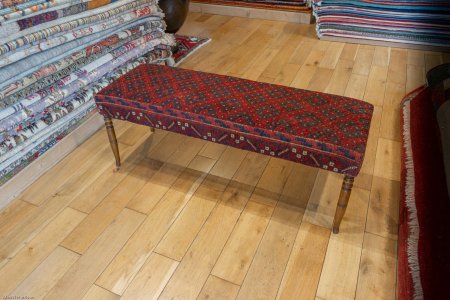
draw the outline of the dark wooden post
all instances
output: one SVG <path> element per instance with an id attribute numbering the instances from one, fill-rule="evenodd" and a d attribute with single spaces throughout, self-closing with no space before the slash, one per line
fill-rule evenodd
<path id="1" fill-rule="evenodd" d="M 111 147 L 115 157 L 116 163 L 116 170 L 119 170 L 121 165 L 120 158 L 119 150 L 116 135 L 114 129 L 113 123 L 111 118 L 107 117 L 104 118 L 105 124 L 105 125 L 109 140 Z"/>
<path id="2" fill-rule="evenodd" d="M 338 232 L 339 234 L 339 227 L 346 210 L 347 206 L 350 196 L 353 185 L 354 179 L 354 177 L 348 176 L 346 175 L 344 178 L 336 210 L 333 225 L 333 233 L 337 234 Z"/>

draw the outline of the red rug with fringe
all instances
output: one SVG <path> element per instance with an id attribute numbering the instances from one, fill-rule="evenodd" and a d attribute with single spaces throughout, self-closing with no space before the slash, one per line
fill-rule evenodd
<path id="1" fill-rule="evenodd" d="M 402 126 L 403 132 L 402 141 L 401 200 L 400 207 L 398 251 L 398 299 L 450 299 L 450 201 L 446 181 L 440 133 L 436 116 L 436 107 L 431 100 L 430 91 L 426 87 L 421 87 L 410 94 L 405 98 L 402 107 Z"/>
<path id="2" fill-rule="evenodd" d="M 183 60 L 193 53 L 206 44 L 212 40 L 210 38 L 206 38 L 190 36 L 179 35 L 175 35 L 176 39 L 177 45 L 173 52 L 173 56 L 176 65 L 180 64 Z"/>

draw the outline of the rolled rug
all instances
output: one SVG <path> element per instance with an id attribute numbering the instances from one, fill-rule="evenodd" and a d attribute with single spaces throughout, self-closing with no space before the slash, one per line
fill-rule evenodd
<path id="1" fill-rule="evenodd" d="M 74 101 L 84 102 L 85 104 L 79 106 L 79 108 L 66 116 L 56 120 L 55 123 L 44 126 L 45 128 L 27 137 L 24 132 L 17 135 L 0 143 L 0 185 L 7 181 L 11 177 L 22 169 L 33 160 L 46 151 L 58 141 L 66 130 L 72 131 L 77 126 L 76 122 L 81 119 L 95 107 L 93 99 L 93 94 L 101 89 L 117 78 L 134 68 L 143 63 L 152 63 L 169 58 L 172 54 L 167 50 L 154 50 L 126 65 L 114 71 L 109 77 L 105 77 L 90 87 L 79 92 Z M 46 123 L 42 120 L 41 123 Z M 36 125 L 38 127 L 43 125 Z"/>
<path id="2" fill-rule="evenodd" d="M 55 82 L 59 79 L 71 73 L 78 68 L 87 64 L 97 58 L 147 32 L 151 32 L 155 30 L 163 30 L 161 22 L 157 21 L 148 21 L 143 23 L 109 36 L 108 37 L 81 50 L 67 56 L 56 62 L 50 64 L 46 64 L 36 71 L 0 89 L 0 110 L 19 101 L 29 95 Z"/>
<path id="3" fill-rule="evenodd" d="M 0 69 L 0 88 L 8 85 L 37 70 L 45 64 L 56 62 L 68 55 L 81 50 L 87 46 L 101 41 L 104 37 L 132 27 L 138 24 L 141 24 L 146 21 L 153 21 L 157 22 L 159 18 L 157 17 L 151 17 L 140 19 L 134 22 L 113 28 L 68 42 L 52 49 L 35 54 L 31 57 L 27 57 L 23 59 Z M 163 26 L 163 22 L 159 20 L 161 26 Z"/>
<path id="4" fill-rule="evenodd" d="M 132 22 L 140 18 L 148 16 L 157 16 L 159 10 L 157 6 L 153 5 L 145 6 L 129 11 L 99 23 L 77 29 L 71 30 L 60 36 L 56 37 L 50 37 L 30 47 L 23 49 L 19 49 L 13 52 L 6 53 L 5 55 L 0 56 L 0 67 L 2 67 L 15 62 L 23 58 L 55 47 L 73 40 L 112 28 Z"/>
<path id="5" fill-rule="evenodd" d="M 66 17 L 35 26 L 24 30 L 14 34 L 8 35 L 7 37 L 0 39 L 0 54 L 4 54 L 20 47 L 49 37 L 61 32 L 69 31 L 78 27 L 89 25 L 106 19 L 146 4 L 156 5 L 156 0 L 124 0 L 112 3 L 108 5 L 94 9 L 78 14 Z"/>
<path id="6" fill-rule="evenodd" d="M 103 67 L 105 73 L 114 68 L 114 59 L 118 59 L 123 55 L 132 53 L 130 50 L 137 48 L 145 44 L 148 49 L 152 49 L 159 44 L 165 42 L 162 38 L 164 34 L 162 31 L 155 31 L 143 35 L 101 56 L 89 63 L 76 69 L 71 73 L 41 90 L 28 96 L 24 99 L 20 101 L 23 107 L 23 109 L 1 120 L 0 127 L 0 132 L 10 130 L 21 122 L 27 120 L 31 117 L 35 118 L 48 107 L 67 97 L 76 91 L 83 84 L 79 81 L 84 78 L 88 78 L 84 84 L 88 85 L 92 81 L 98 80 Z M 95 72 L 95 76 L 88 77 Z"/>

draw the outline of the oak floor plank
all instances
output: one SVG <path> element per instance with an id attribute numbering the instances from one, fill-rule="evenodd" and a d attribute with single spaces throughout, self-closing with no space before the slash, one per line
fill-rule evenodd
<path id="1" fill-rule="evenodd" d="M 400 162 L 397 157 L 400 157 L 400 142 L 395 141 L 382 138 L 379 138 L 378 144 L 376 158 L 375 162 L 374 175 L 380 177 L 393 180 L 400 181 Z"/>
<path id="2" fill-rule="evenodd" d="M 279 200 L 285 203 L 290 204 L 305 210 L 308 202 L 310 198 L 319 170 L 315 168 L 305 166 L 297 164 L 293 164 L 292 170 L 284 186 L 283 191 Z"/>
<path id="3" fill-rule="evenodd" d="M 319 170 L 305 212 L 304 221 L 313 224 L 327 228 L 331 228 L 338 199 L 338 195 L 342 184 L 342 175 L 329 172 L 323 170 Z"/>
<path id="4" fill-rule="evenodd" d="M 237 299 L 274 299 L 276 295 L 290 254 L 294 244 L 295 239 L 303 214 L 302 210 L 282 202 L 278 202 L 257 251 L 239 292 Z"/>
<path id="5" fill-rule="evenodd" d="M 141 223 L 144 219 L 145 215 L 128 209 L 124 209 L 111 224 L 80 258 L 65 274 L 57 283 L 53 289 L 46 295 L 45 299 L 79 299 L 87 293 L 97 278 L 111 261 Z"/>
<path id="6" fill-rule="evenodd" d="M 246 156 L 240 165 L 233 177 L 233 181 L 254 187 L 256 186 L 270 159 L 270 157 L 259 154 L 258 153 L 248 152 Z"/>
<path id="7" fill-rule="evenodd" d="M 158 151 L 162 156 L 156 153 L 148 155 L 154 159 L 164 159 L 166 162 L 146 183 L 138 193 L 131 199 L 127 205 L 128 208 L 136 210 L 143 213 L 148 214 L 152 209 L 170 188 L 180 175 L 185 168 L 190 164 L 204 144 L 204 141 L 196 139 L 181 136 L 173 134 L 170 139 L 163 143 Z"/>
<path id="8" fill-rule="evenodd" d="M 320 92 L 324 92 L 329 84 L 331 80 L 333 74 L 333 70 L 332 70 L 325 68 L 318 67 L 311 80 L 308 85 L 307 89 L 310 90 Z"/>
<path id="9" fill-rule="evenodd" d="M 165 235 L 154 251 L 165 256 L 177 261 L 181 261 L 186 252 L 200 230 L 213 209 L 216 205 L 220 196 L 223 193 L 222 184 L 218 190 L 215 176 L 208 175 L 186 206 L 180 214 L 177 219 Z"/>
<path id="10" fill-rule="evenodd" d="M 232 231 L 243 209 L 250 197 L 252 192 L 264 169 L 261 165 L 266 166 L 267 160 L 262 164 L 255 161 L 255 154 L 249 152 L 247 156 L 234 176 L 232 181 L 226 188 L 224 192 L 220 197 L 220 201 L 214 209 L 194 241 L 161 295 L 162 298 L 182 299 L 189 298 L 194 298 L 198 296 L 224 246 Z M 248 176 L 249 172 L 253 172 L 252 176 Z M 249 180 L 243 180 L 244 175 Z"/>
<path id="11" fill-rule="evenodd" d="M 197 296 L 197 300 L 207 300 L 211 299 L 220 300 L 232 300 L 236 298 L 239 288 L 240 287 L 217 277 L 210 275 L 207 280 L 198 297 Z"/>
<path id="12" fill-rule="evenodd" d="M 36 209 L 36 206 L 24 201 L 20 200 L 16 200 L 11 203 L 3 209 L 1 210 L 0 215 L 0 239 L 10 232 L 14 228 Z"/>
<path id="13" fill-rule="evenodd" d="M 81 254 L 85 253 L 90 246 L 126 206 L 131 199 L 162 166 L 162 162 L 158 161 L 154 161 L 144 160 L 133 169 L 108 195 L 64 240 L 61 245 L 66 248 Z"/>
<path id="14" fill-rule="evenodd" d="M 254 62 L 250 63 L 248 66 L 247 70 L 240 76 L 239 77 L 246 79 L 253 80 L 257 80 L 264 71 L 268 66 L 273 59 L 277 56 L 280 49 L 266 47 L 262 52 L 256 55 L 255 54 L 255 58 Z"/>
<path id="15" fill-rule="evenodd" d="M 401 133 L 400 116 L 401 110 L 397 107 L 392 107 L 388 109 L 383 109 L 381 121 L 381 128 L 380 132 L 383 132 L 382 137 L 391 140 L 400 142 L 401 137 Z"/>
<path id="16" fill-rule="evenodd" d="M 350 60 L 354 61 L 358 52 L 360 45 L 356 44 L 345 44 L 341 54 L 340 59 L 349 60 Z"/>
<path id="17" fill-rule="evenodd" d="M 255 57 L 266 47 L 268 41 L 272 38 L 270 33 L 267 31 L 271 28 L 269 24 L 262 23 L 254 33 L 239 47 L 234 51 L 231 55 L 233 59 L 233 64 L 227 69 L 227 73 L 231 75 L 238 76 L 243 74 L 254 61 Z"/>
<path id="18" fill-rule="evenodd" d="M 211 274 L 236 284 L 240 285 L 244 279 L 252 259 L 262 238 L 265 230 L 273 211 L 273 207 L 283 191 L 290 174 L 294 166 L 291 162 L 278 159 L 270 159 L 262 175 L 257 184 L 256 188 L 237 223 L 214 268 Z"/>
<path id="19" fill-rule="evenodd" d="M 327 87 L 324 92 L 343 96 L 350 79 L 352 72 L 354 61 L 346 59 L 339 59 L 335 69 L 334 68 L 333 74 Z"/>
<path id="20" fill-rule="evenodd" d="M 345 45 L 344 43 L 336 42 L 335 44 L 334 42 L 332 47 L 328 47 L 322 60 L 319 65 L 319 68 L 322 68 L 334 70 L 337 64 Z"/>
<path id="21" fill-rule="evenodd" d="M 425 67 L 425 54 L 424 52 L 420 50 L 416 50 L 408 49 L 407 52 L 407 64 L 421 67 Z"/>
<path id="22" fill-rule="evenodd" d="M 355 59 L 355 63 L 353 69 L 353 74 L 361 75 L 364 76 L 368 76 L 370 72 L 375 52 L 375 49 L 370 49 L 363 47 L 365 46 L 360 46 L 357 51 Z"/>
<path id="23" fill-rule="evenodd" d="M 344 96 L 353 98 L 361 100 L 363 100 L 368 79 L 368 76 L 361 75 L 357 74 L 352 74 L 350 77 L 349 81 L 344 93 Z"/>
<path id="24" fill-rule="evenodd" d="M 388 47 L 376 46 L 372 63 L 372 65 L 381 66 L 385 66 L 385 67 L 389 66 L 391 48 Z"/>
<path id="25" fill-rule="evenodd" d="M 115 294 L 100 287 L 94 284 L 91 287 L 86 294 L 82 299 L 83 300 L 100 300 L 98 299 L 105 300 L 116 300 L 120 299 L 120 296 Z"/>
<path id="26" fill-rule="evenodd" d="M 24 296 L 27 295 L 36 299 L 42 299 L 53 287 L 65 273 L 76 261 L 80 256 L 80 255 L 62 247 L 57 247 L 10 295 L 20 295 Z"/>
<path id="27" fill-rule="evenodd" d="M 396 299 L 396 292 L 395 288 L 396 284 L 396 267 L 397 245 L 396 241 L 392 240 L 368 233 L 365 234 L 361 259 L 358 282 L 357 290 L 355 299 L 384 299 L 388 300 L 392 299 Z"/>
<path id="28" fill-rule="evenodd" d="M 164 287 L 177 267 L 179 262 L 155 253 L 153 253 L 147 260 L 130 285 L 126 290 L 121 299 L 126 300 L 144 300 L 157 299 L 161 293 Z"/>
<path id="29" fill-rule="evenodd" d="M 213 143 L 206 143 L 203 147 L 198 153 L 198 155 L 203 156 L 216 160 L 218 160 L 227 147 L 227 146 L 221 144 Z"/>
<path id="30" fill-rule="evenodd" d="M 172 224 L 196 190 L 201 184 L 207 174 L 188 169 L 185 169 L 169 190 L 148 215 L 143 223 L 121 250 L 111 263 L 97 280 L 96 284 L 121 296 L 156 246 Z"/>
<path id="31" fill-rule="evenodd" d="M 285 64 L 276 77 L 272 82 L 272 83 L 280 85 L 289 86 L 290 86 L 294 78 L 297 74 L 300 68 L 300 66 L 296 64 Z"/>
<path id="32" fill-rule="evenodd" d="M 198 155 L 194 157 L 189 165 L 190 169 L 205 173 L 209 173 L 209 172 L 216 163 L 218 161 L 213 159 Z"/>
<path id="33" fill-rule="evenodd" d="M 244 279 L 254 255 L 262 238 L 267 225 L 273 212 L 273 207 L 253 201 L 250 199 L 242 213 L 237 223 L 235 228 L 217 261 L 211 273 L 215 276 L 237 285 L 241 285 Z"/>
<path id="34" fill-rule="evenodd" d="M 84 144 L 64 158 L 61 164 L 58 164 L 53 168 L 48 171 L 42 176 L 32 185 L 19 195 L 18 198 L 36 205 L 40 205 L 47 199 L 52 196 L 52 193 L 71 179 L 83 173 L 95 162 L 100 158 L 105 158 L 105 154 L 108 149 L 110 154 L 109 145 L 105 132 L 103 130 L 98 132 Z M 118 127 L 116 132 L 119 141 L 124 132 L 130 127 L 130 125 L 119 123 L 122 125 Z"/>
<path id="35" fill-rule="evenodd" d="M 266 82 L 273 82 L 279 75 L 282 71 L 285 65 L 289 60 L 289 59 L 296 48 L 298 43 L 301 41 L 302 37 L 297 35 L 292 34 L 288 32 L 279 37 L 280 41 L 280 46 L 281 50 L 277 54 L 276 56 L 258 78 L 259 81 Z M 284 43 L 280 40 L 284 38 Z"/>
<path id="36" fill-rule="evenodd" d="M 371 69 L 369 75 L 365 93 L 364 96 L 364 100 L 376 106 L 382 106 L 384 101 L 386 81 L 388 70 L 388 66 L 378 66 L 374 65 Z"/>
<path id="37" fill-rule="evenodd" d="M 406 93 L 412 92 L 412 91 L 426 83 L 425 74 L 425 70 L 423 66 L 419 66 L 407 64 L 407 74 L 406 89 Z"/>
<path id="38" fill-rule="evenodd" d="M 309 54 L 306 58 L 304 63 L 299 70 L 297 74 L 291 83 L 291 87 L 302 88 L 306 89 L 314 77 L 320 63 L 323 59 L 325 55 L 326 48 L 324 49 L 317 49 L 317 43 L 316 46 L 312 48 L 311 52 Z"/>
<path id="39" fill-rule="evenodd" d="M 90 185 L 82 192 L 70 203 L 70 207 L 86 213 L 92 212 L 97 205 L 119 184 L 121 183 L 131 170 L 135 169 L 136 164 L 145 163 L 144 157 L 146 149 L 151 149 L 163 139 L 165 135 L 162 131 L 157 131 L 156 133 L 151 135 L 148 140 L 145 140 L 144 145 L 138 149 L 139 155 L 131 156 L 123 162 L 119 171 L 113 172 L 106 170 L 95 182 Z"/>
<path id="40" fill-rule="evenodd" d="M 277 299 L 314 299 L 319 281 L 330 235 L 330 230 L 303 221 L 299 229 L 292 252 L 290 257 L 277 295 Z"/>
<path id="41" fill-rule="evenodd" d="M 238 149 L 230 147 L 227 147 L 220 158 L 209 172 L 212 175 L 227 179 L 231 179 L 245 158 L 247 154 L 245 151 L 241 151 Z"/>
<path id="42" fill-rule="evenodd" d="M 386 85 L 386 89 L 384 105 L 385 110 L 389 110 L 393 108 L 398 109 L 404 96 L 406 93 L 404 84 L 392 83 L 388 82 Z M 385 137 L 385 131 L 381 129 L 380 135 L 381 137 Z M 392 126 L 392 124 L 388 124 L 388 126 Z"/>
<path id="43" fill-rule="evenodd" d="M 407 50 L 395 48 L 391 50 L 391 57 L 388 70 L 387 82 L 394 83 L 402 84 L 406 84 L 406 80 L 407 70 L 406 68 L 407 64 Z"/>
<path id="44" fill-rule="evenodd" d="M 70 208 L 67 208 L 51 222 L 34 238 L 26 246 L 7 262 L 1 270 L 0 277 L 0 296 L 7 296 L 15 288 L 49 255 L 50 255 L 66 235 L 72 231 L 84 218 L 85 214 L 74 210 Z"/>
<path id="45" fill-rule="evenodd" d="M 366 218 L 366 214 L 369 201 L 369 192 L 365 190 L 357 188 L 353 188 L 350 201 L 343 220 L 341 224 L 339 234 L 331 234 L 330 237 L 317 291 L 316 296 L 323 299 L 353 299 L 355 296 L 358 278 L 358 272 L 360 264 Z"/>
<path id="46" fill-rule="evenodd" d="M 284 160 L 275 158 L 271 158 L 268 163 L 265 167 L 264 171 L 256 186 L 266 191 L 271 192 L 277 194 L 281 194 L 286 183 L 292 171 L 294 164 L 291 162 Z"/>
<path id="47" fill-rule="evenodd" d="M 293 64 L 295 65 L 302 66 L 304 63 L 309 54 L 312 50 L 317 42 L 318 41 L 314 39 L 310 39 L 305 37 L 297 46 L 297 47 L 292 54 L 288 61 L 289 64 Z"/>
<path id="48" fill-rule="evenodd" d="M 94 164 L 84 173 L 71 177 L 61 186 L 56 191 L 52 191 L 53 195 L 45 201 L 36 209 L 14 228 L 4 237 L 0 241 L 0 266 L 5 263 L 5 258 L 13 256 L 18 251 L 31 239 L 47 224 L 66 207 L 87 187 L 94 182 L 105 171 L 113 165 L 113 159 L 108 162 L 100 166 Z M 138 155 L 139 144 L 132 147 L 125 145 L 122 153 L 122 157 L 124 161 L 131 155 Z M 111 149 L 105 149 L 99 153 L 104 156 L 106 152 L 110 153 Z"/>
<path id="49" fill-rule="evenodd" d="M 232 231 L 237 220 L 242 210 L 249 198 L 253 188 L 238 182 L 234 182 L 229 185 L 220 198 L 221 200 L 213 211 L 194 241 L 162 293 L 160 298 L 181 299 L 192 299 L 198 296 L 212 269 L 223 247 Z"/>
<path id="50" fill-rule="evenodd" d="M 400 182 L 386 179 L 374 176 L 370 197 L 370 203 L 367 215 L 366 233 L 367 232 L 392 239 L 397 239 L 398 233 L 399 208 L 400 196 Z"/>

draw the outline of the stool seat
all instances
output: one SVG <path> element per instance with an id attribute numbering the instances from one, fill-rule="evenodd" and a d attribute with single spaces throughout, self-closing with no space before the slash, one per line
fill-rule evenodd
<path id="1" fill-rule="evenodd" d="M 373 109 L 372 105 L 355 99 L 323 93 L 258 82 L 220 75 L 206 73 L 159 65 L 144 64 L 129 72 L 99 92 L 95 97 L 100 113 L 106 117 L 120 119 L 203 139 L 210 141 L 264 154 L 355 177 L 362 166 Z"/>

